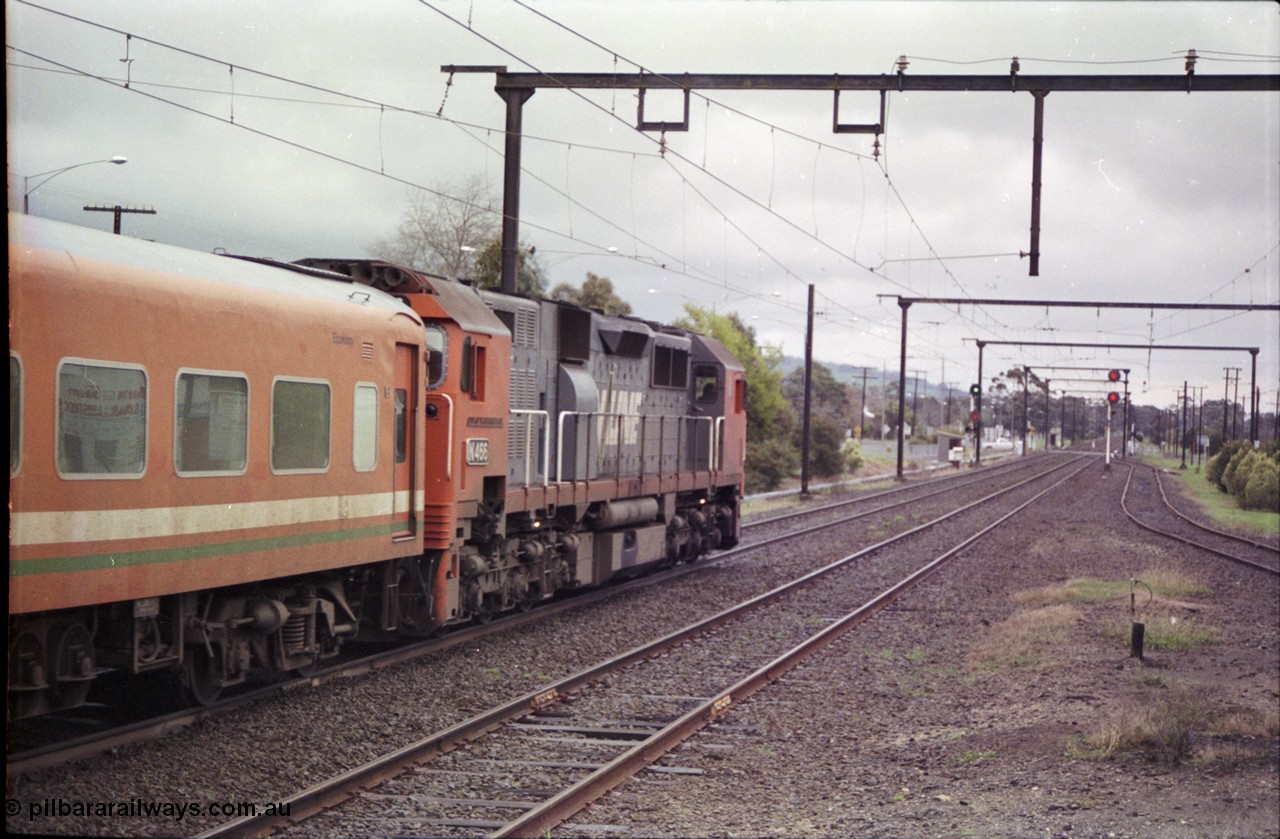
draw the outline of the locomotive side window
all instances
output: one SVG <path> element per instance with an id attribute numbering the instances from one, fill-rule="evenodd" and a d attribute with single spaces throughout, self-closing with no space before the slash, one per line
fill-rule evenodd
<path id="1" fill-rule="evenodd" d="M 695 368 L 695 398 L 698 403 L 715 403 L 719 397 L 719 381 L 717 368 L 709 365 L 700 365 Z"/>
<path id="2" fill-rule="evenodd" d="M 443 385 L 447 370 L 447 353 L 448 343 L 447 334 L 444 329 L 436 325 L 428 324 L 425 328 L 427 355 L 427 390 L 434 390 Z"/>
<path id="3" fill-rule="evenodd" d="M 247 464 L 248 423 L 248 381 L 243 375 L 193 372 L 179 372 L 175 391 L 175 467 L 179 475 L 190 476 L 243 474 Z"/>
<path id="4" fill-rule="evenodd" d="M 331 399 L 330 386 L 326 381 L 278 379 L 273 383 L 271 458 L 272 469 L 278 471 L 323 471 L 328 468 L 330 456 L 330 421 Z"/>
<path id="5" fill-rule="evenodd" d="M 466 336 L 463 341 L 460 372 L 460 390 L 465 393 L 470 393 L 472 389 L 472 379 L 473 375 L 472 358 L 472 341 L 470 336 Z"/>
<path id="6" fill-rule="evenodd" d="M 11 477 L 18 473 L 21 457 L 22 377 L 21 363 L 16 355 L 10 352 L 10 469 Z"/>
<path id="7" fill-rule="evenodd" d="M 471 385 L 470 392 L 473 399 L 479 401 L 485 401 L 485 388 L 487 371 L 486 366 L 486 347 L 477 345 L 473 349 L 473 357 L 471 375 Z"/>
<path id="8" fill-rule="evenodd" d="M 407 458 L 408 424 L 408 390 L 397 388 L 394 392 L 394 427 L 395 463 L 400 464 L 405 463 Z"/>
<path id="9" fill-rule="evenodd" d="M 666 387 L 683 389 L 687 386 L 689 353 L 681 349 L 664 346 L 660 344 L 654 347 L 651 382 L 654 387 Z"/>
<path id="10" fill-rule="evenodd" d="M 358 472 L 372 471 L 376 468 L 377 456 L 378 387 L 373 383 L 358 383 L 355 388 L 353 414 L 353 469 Z"/>
<path id="11" fill-rule="evenodd" d="M 65 359 L 59 364 L 57 418 L 57 465 L 59 474 L 66 478 L 141 477 L 146 464 L 147 400 L 147 375 L 139 366 Z"/>

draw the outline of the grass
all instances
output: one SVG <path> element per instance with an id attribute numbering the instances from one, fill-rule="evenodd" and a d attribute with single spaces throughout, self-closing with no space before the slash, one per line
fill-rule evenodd
<path id="1" fill-rule="evenodd" d="M 1012 599 L 1023 608 L 992 627 L 974 647 L 968 664 L 977 672 L 1011 668 L 1045 669 L 1069 663 L 1077 652 L 1071 641 L 1073 629 L 1087 622 L 1104 636 L 1129 647 L 1133 619 L 1145 624 L 1144 650 L 1187 653 L 1219 642 L 1220 630 L 1208 623 L 1196 604 L 1186 599 L 1211 594 L 1211 590 L 1189 572 L 1174 564 L 1156 564 L 1143 569 L 1139 578 L 1145 585 L 1135 586 L 1132 581 L 1079 578 L 1014 594 Z M 1103 606 L 1101 612 L 1085 612 L 1090 606 Z M 1131 601 L 1137 606 L 1136 617 L 1130 611 Z"/>
<path id="2" fill-rule="evenodd" d="M 1169 477 L 1181 483 L 1200 507 L 1212 520 L 1230 528 L 1273 536 L 1280 536 L 1280 516 L 1273 512 L 1240 509 L 1232 496 L 1221 492 L 1204 477 L 1203 465 L 1198 472 L 1189 465 L 1186 470 L 1179 469 L 1182 460 L 1164 457 L 1153 453 L 1141 456 L 1139 460 L 1144 463 L 1169 470 Z"/>
<path id="3" fill-rule="evenodd" d="M 1136 604 L 1140 607 L 1149 600 L 1147 589 L 1142 586 L 1134 586 L 1130 580 L 1110 581 L 1087 578 L 1077 578 L 1059 584 L 1017 593 L 1013 598 L 1016 603 L 1025 604 L 1076 603 L 1094 604 L 1127 599 L 1132 589 L 1137 597 Z M 1213 591 L 1181 568 L 1173 565 L 1154 565 L 1140 571 L 1136 579 L 1150 587 L 1153 597 L 1165 599 L 1178 599 L 1210 595 Z"/>
<path id="4" fill-rule="evenodd" d="M 1220 633 L 1216 628 L 1204 625 L 1193 617 L 1185 618 L 1169 615 L 1141 621 L 1144 625 L 1144 649 L 1171 652 L 1190 652 L 1217 643 L 1220 639 Z M 1121 641 L 1127 647 L 1130 642 L 1132 629 L 1130 621 L 1112 621 L 1104 629 L 1104 636 Z"/>
<path id="5" fill-rule="evenodd" d="M 1075 606 L 1068 604 L 1055 604 L 1017 612 L 994 626 L 974 646 L 970 663 L 975 669 L 987 671 L 1009 667 L 1038 668 L 1053 666 L 1069 648 L 1070 629 L 1084 619 L 1083 613 Z"/>
<path id="6" fill-rule="evenodd" d="M 1098 724 L 1097 728 L 1068 745 L 1068 755 L 1077 759 L 1103 760 L 1134 756 L 1161 763 L 1177 765 L 1188 761 L 1207 767 L 1233 767 L 1270 760 L 1268 746 L 1280 733 L 1280 714 L 1274 711 L 1264 713 L 1239 710 L 1215 713 L 1199 692 L 1188 689 L 1175 689 L 1151 701 L 1126 705 Z"/>
<path id="7" fill-rule="evenodd" d="M 962 766 L 975 764 L 991 760 L 996 757 L 996 752 L 992 751 L 979 751 L 969 750 L 951 760 L 952 764 L 956 766 Z"/>

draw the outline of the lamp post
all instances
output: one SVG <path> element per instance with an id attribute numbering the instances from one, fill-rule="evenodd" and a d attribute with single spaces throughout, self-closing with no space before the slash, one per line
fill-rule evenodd
<path id="1" fill-rule="evenodd" d="M 24 215 L 29 214 L 29 195 L 45 183 L 63 173 L 84 166 L 100 163 L 111 163 L 119 165 L 127 163 L 127 158 L 118 155 L 111 158 L 84 162 L 24 177 L 23 210 Z M 31 178 L 45 178 L 33 186 L 29 186 Z"/>

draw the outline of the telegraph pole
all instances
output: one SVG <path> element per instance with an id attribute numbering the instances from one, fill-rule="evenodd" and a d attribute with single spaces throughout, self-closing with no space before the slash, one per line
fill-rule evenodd
<path id="1" fill-rule="evenodd" d="M 1186 461 L 1187 445 L 1187 420 L 1188 382 L 1184 379 L 1184 386 L 1182 396 L 1182 429 L 1181 450 L 1182 452 L 1180 469 L 1185 470 L 1187 467 Z"/>
<path id="2" fill-rule="evenodd" d="M 811 380 L 815 285 L 808 284 L 808 305 L 805 350 L 804 395 L 802 454 L 801 496 L 809 496 L 809 469 L 811 410 Z"/>
<path id="3" fill-rule="evenodd" d="M 1228 404 L 1231 374 L 1233 370 L 1238 371 L 1239 368 L 1224 367 L 1224 393 L 1222 413 L 1223 424 L 1222 425 L 1222 445 L 1225 445 L 1227 441 L 1227 434 Z M 1232 406 L 1232 412 L 1234 412 L 1234 406 Z"/>

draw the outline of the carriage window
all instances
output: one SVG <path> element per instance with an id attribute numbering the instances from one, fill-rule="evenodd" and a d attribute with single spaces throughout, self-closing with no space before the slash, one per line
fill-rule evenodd
<path id="1" fill-rule="evenodd" d="M 273 470 L 296 470 L 321 471 L 328 468 L 330 449 L 330 388 L 326 382 L 281 379 L 274 382 L 272 400 L 272 424 L 271 461 Z"/>
<path id="2" fill-rule="evenodd" d="M 358 472 L 372 471 L 376 468 L 377 454 L 377 420 L 378 388 L 375 384 L 359 383 L 355 389 L 353 415 L 353 469 Z"/>
<path id="3" fill-rule="evenodd" d="M 140 477 L 144 471 L 146 458 L 147 378 L 142 368 L 64 360 L 58 373 L 57 452 L 58 472 L 65 477 Z"/>
<path id="4" fill-rule="evenodd" d="M 703 365 L 695 368 L 695 398 L 698 403 L 715 403 L 719 397 L 719 388 L 718 371 L 716 367 Z"/>
<path id="5" fill-rule="evenodd" d="M 425 330 L 427 353 L 427 390 L 433 390 L 439 388 L 444 382 L 447 371 L 447 334 L 444 329 L 436 325 L 426 325 Z"/>
<path id="6" fill-rule="evenodd" d="M 11 353 L 9 358 L 10 366 L 10 458 L 11 477 L 19 470 L 21 450 L 21 418 L 22 414 L 21 397 L 22 391 L 21 372 L 21 364 L 17 357 Z"/>
<path id="7" fill-rule="evenodd" d="M 175 394 L 175 468 L 180 475 L 243 474 L 247 464 L 248 418 L 248 381 L 242 376 L 184 372 L 179 374 Z"/>

